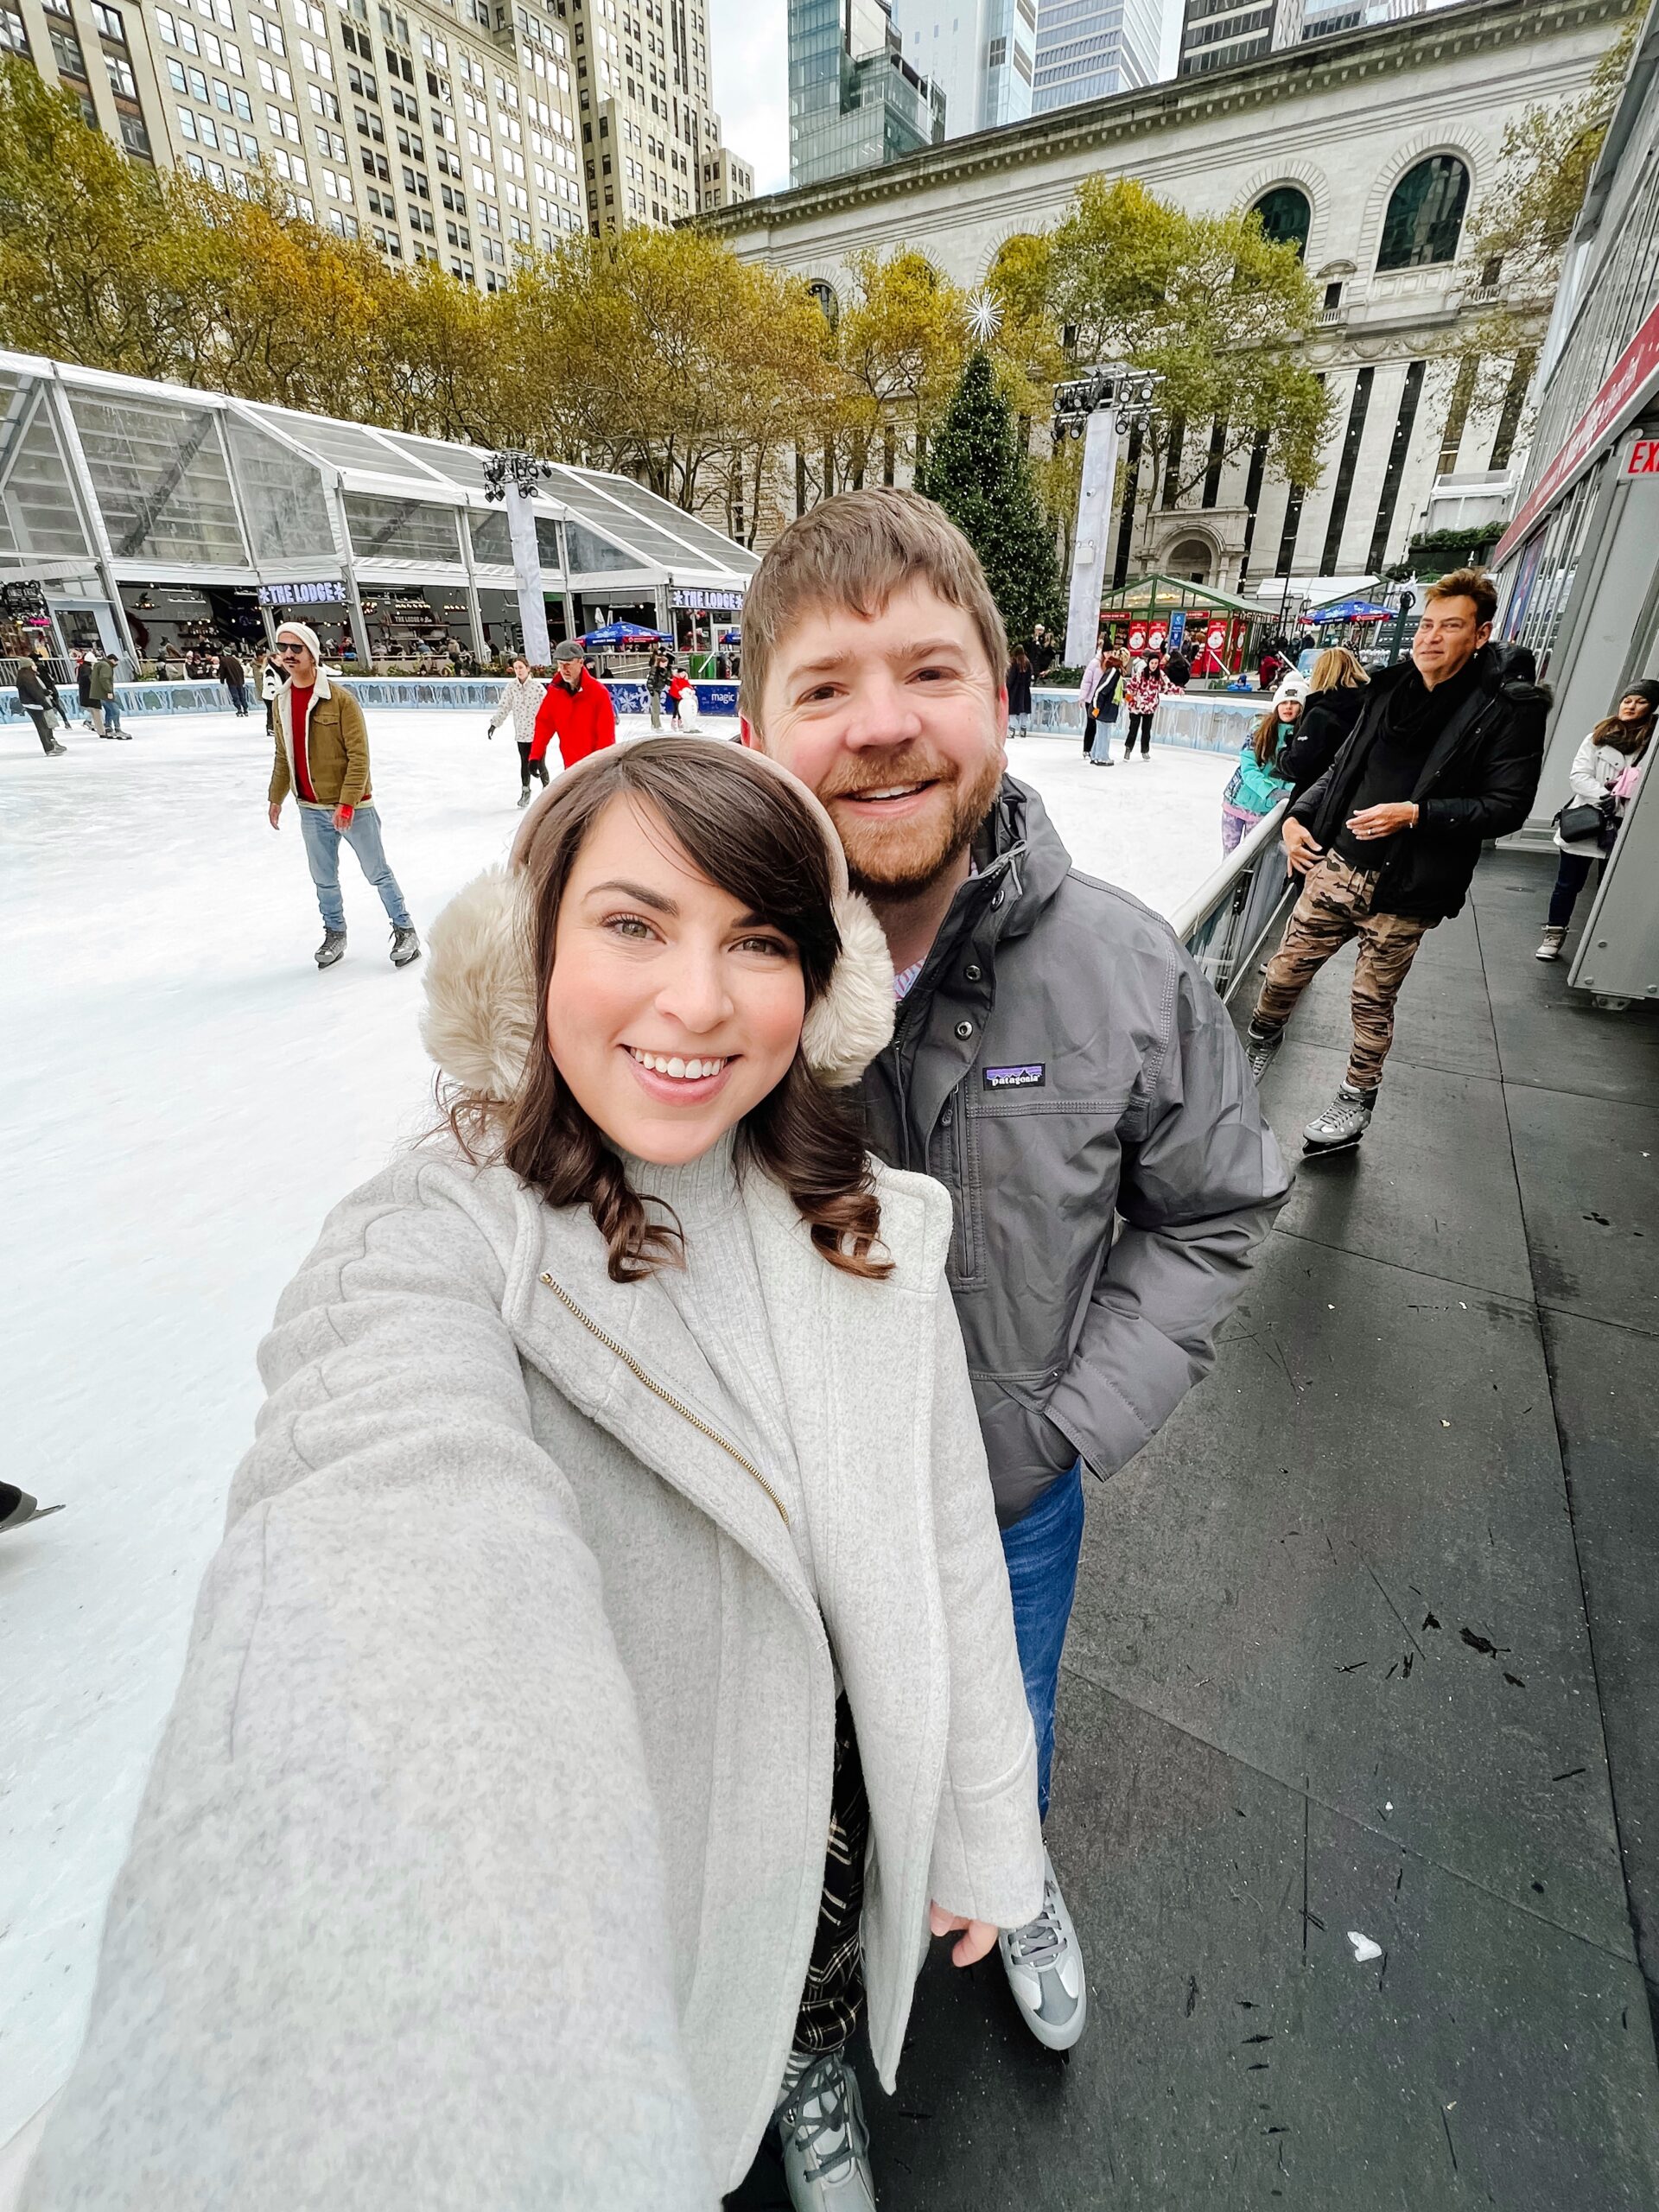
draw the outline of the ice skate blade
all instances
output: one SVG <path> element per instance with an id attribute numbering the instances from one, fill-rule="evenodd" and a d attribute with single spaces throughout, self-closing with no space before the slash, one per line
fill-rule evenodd
<path id="1" fill-rule="evenodd" d="M 1365 1133 L 1362 1131 L 1325 1144 L 1304 1137 L 1304 1157 L 1321 1157 L 1357 1149 Z"/>

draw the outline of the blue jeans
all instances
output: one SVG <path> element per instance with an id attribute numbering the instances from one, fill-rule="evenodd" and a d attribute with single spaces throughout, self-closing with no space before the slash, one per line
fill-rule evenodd
<path id="1" fill-rule="evenodd" d="M 1011 1590 L 1017 1649 L 1037 1743 L 1039 1815 L 1046 1817 L 1054 1741 L 1054 1720 L 1060 1660 L 1074 1598 L 1084 1529 L 1083 1468 L 1079 1460 L 1018 1521 L 1001 1532 Z"/>
<path id="2" fill-rule="evenodd" d="M 1118 712 L 1117 707 L 1114 705 L 1101 711 L 1096 718 L 1092 742 L 1091 757 L 1096 763 L 1112 764 L 1111 742 Z"/>
<path id="3" fill-rule="evenodd" d="M 344 931 L 346 921 L 339 875 L 339 844 L 342 836 L 356 855 L 364 875 L 378 894 L 394 930 L 414 926 L 401 892 L 383 850 L 378 815 L 372 805 L 358 805 L 349 826 L 342 831 L 334 829 L 332 807 L 301 802 L 299 810 L 308 861 L 325 929 Z"/>

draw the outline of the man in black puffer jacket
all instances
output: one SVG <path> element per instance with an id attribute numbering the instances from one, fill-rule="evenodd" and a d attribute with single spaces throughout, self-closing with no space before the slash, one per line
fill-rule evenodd
<path id="1" fill-rule="evenodd" d="M 1465 569 L 1443 576 L 1428 592 L 1410 659 L 1373 677 L 1354 728 L 1325 772 L 1291 804 L 1283 834 L 1287 860 L 1305 882 L 1258 998 L 1248 1043 L 1252 1070 L 1260 1078 L 1282 1039 L 1285 1026 L 1306 985 L 1332 954 L 1355 935 L 1361 940 L 1352 991 L 1353 1044 L 1345 1077 L 1332 1103 L 1302 1133 L 1309 1151 L 1325 1152 L 1357 1144 L 1370 1122 L 1392 1035 L 1395 1001 L 1425 933 L 1461 910 L 1484 841 L 1514 832 L 1525 821 L 1540 779 L 1549 693 L 1535 684 L 1530 654 L 1488 643 L 1497 597 L 1488 575 Z"/>

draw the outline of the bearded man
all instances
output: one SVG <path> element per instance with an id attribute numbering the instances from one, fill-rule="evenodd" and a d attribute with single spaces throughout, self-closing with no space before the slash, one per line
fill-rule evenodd
<path id="1" fill-rule="evenodd" d="M 1060 1655 L 1075 1591 L 1084 1519 L 1083 1470 L 1106 1478 L 1135 1456 L 1212 1362 L 1215 1338 L 1289 1184 L 1227 1013 L 1165 921 L 1122 891 L 1076 871 L 1034 791 L 1006 773 L 1007 639 L 976 554 L 938 507 L 911 493 L 883 488 L 831 497 L 791 524 L 766 553 L 745 598 L 741 709 L 744 738 L 793 769 L 822 798 L 887 937 L 900 1004 L 894 1038 L 864 1080 L 871 1150 L 947 1185 L 957 1220 L 948 1271 L 963 1333 L 1002 1536 L 1046 1814 Z M 1049 2048 L 1068 2049 L 1083 2031 L 1087 1992 L 1074 1929 L 1051 1863 L 1042 1916 L 1000 1940 L 1010 1986 L 1033 2034 Z"/>

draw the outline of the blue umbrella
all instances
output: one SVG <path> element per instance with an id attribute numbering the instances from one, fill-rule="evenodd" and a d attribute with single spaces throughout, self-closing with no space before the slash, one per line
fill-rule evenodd
<path id="1" fill-rule="evenodd" d="M 1309 619 L 1316 622 L 1379 620 L 1386 619 L 1395 611 L 1388 607 L 1362 598 L 1355 597 L 1332 603 L 1313 611 Z"/>
<path id="2" fill-rule="evenodd" d="M 662 640 L 664 633 L 626 621 L 615 621 L 582 635 L 578 641 L 587 646 L 611 646 L 629 644 L 645 644 Z"/>

